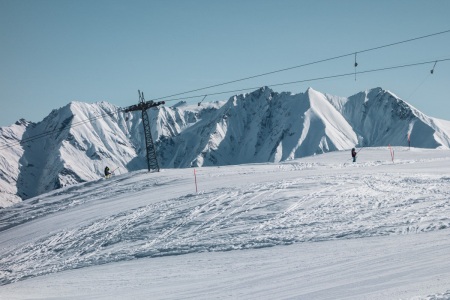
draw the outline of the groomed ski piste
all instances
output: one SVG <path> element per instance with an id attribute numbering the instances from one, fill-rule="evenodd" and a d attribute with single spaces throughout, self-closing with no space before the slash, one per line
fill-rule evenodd
<path id="1" fill-rule="evenodd" d="M 350 150 L 334 152 L 278 163 L 195 168 L 197 187 L 193 169 L 164 169 L 157 173 L 149 173 L 143 170 L 64 188 L 28 200 L 0 211 L 0 299 L 430 299 L 450 299 L 450 150 L 394 147 L 394 161 L 387 147 L 361 149 L 356 163 L 351 163 Z"/>

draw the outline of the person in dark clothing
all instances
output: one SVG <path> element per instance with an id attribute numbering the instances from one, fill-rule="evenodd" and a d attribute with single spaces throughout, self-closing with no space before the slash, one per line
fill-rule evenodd
<path id="1" fill-rule="evenodd" d="M 106 178 L 107 178 L 111 177 L 111 173 L 109 168 L 110 167 L 106 166 L 104 171 L 105 177 Z"/>
<path id="2" fill-rule="evenodd" d="M 352 148 L 351 153 L 353 160 L 353 162 L 356 162 L 356 156 L 357 154 L 355 148 Z"/>

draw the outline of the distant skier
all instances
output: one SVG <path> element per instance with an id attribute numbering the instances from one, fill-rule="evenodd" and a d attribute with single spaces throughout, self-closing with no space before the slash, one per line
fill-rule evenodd
<path id="1" fill-rule="evenodd" d="M 109 167 L 107 166 L 106 166 L 104 171 L 105 177 L 106 178 L 110 178 L 112 174 L 110 171 Z"/>
<path id="2" fill-rule="evenodd" d="M 353 160 L 353 162 L 356 162 L 356 159 L 357 153 L 355 149 L 356 148 L 352 148 L 351 153 Z"/>

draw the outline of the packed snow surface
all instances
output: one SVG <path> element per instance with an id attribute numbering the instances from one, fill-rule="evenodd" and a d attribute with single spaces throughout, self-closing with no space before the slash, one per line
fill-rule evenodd
<path id="1" fill-rule="evenodd" d="M 178 169 L 164 169 L 158 173 L 138 171 L 63 188 L 22 202 L 0 211 L 0 299 L 325 299 L 450 299 L 450 151 L 442 149 L 393 148 L 381 147 L 360 149 L 356 163 L 351 162 L 349 151 L 339 151 L 276 163 Z"/>

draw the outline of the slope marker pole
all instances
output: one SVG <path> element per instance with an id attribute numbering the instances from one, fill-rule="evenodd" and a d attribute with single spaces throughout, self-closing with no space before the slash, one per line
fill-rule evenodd
<path id="1" fill-rule="evenodd" d="M 194 168 L 194 177 L 195 181 L 196 193 L 198 193 L 197 182 L 196 174 L 196 170 Z"/>
<path id="2" fill-rule="evenodd" d="M 392 161 L 394 164 L 394 151 L 389 143 L 388 149 L 389 148 L 391 156 Z"/>

